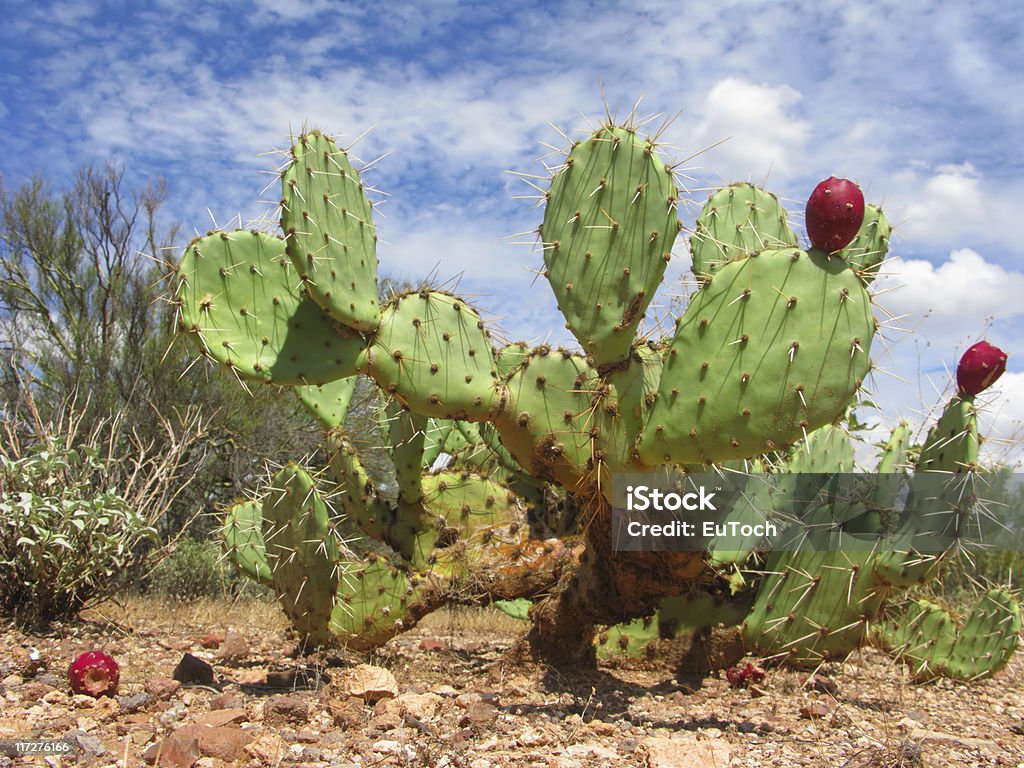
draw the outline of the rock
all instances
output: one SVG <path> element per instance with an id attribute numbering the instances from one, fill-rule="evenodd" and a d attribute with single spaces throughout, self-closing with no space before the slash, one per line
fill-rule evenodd
<path id="1" fill-rule="evenodd" d="M 331 699 L 327 702 L 328 709 L 335 725 L 342 728 L 358 728 L 365 724 L 368 719 L 363 700 L 359 698 L 352 697 L 343 700 Z"/>
<path id="2" fill-rule="evenodd" d="M 320 734 L 309 729 L 305 729 L 298 732 L 296 736 L 296 740 L 301 743 L 312 744 L 319 742 L 320 738 Z"/>
<path id="3" fill-rule="evenodd" d="M 804 684 L 804 687 L 809 690 L 828 695 L 835 696 L 838 690 L 837 684 L 832 679 L 819 674 L 811 676 Z"/>
<path id="4" fill-rule="evenodd" d="M 278 765 L 287 752 L 282 739 L 276 734 L 268 733 L 260 736 L 253 741 L 246 747 L 246 751 L 255 758 L 261 761 L 263 765 Z"/>
<path id="5" fill-rule="evenodd" d="M 916 728 L 909 733 L 909 739 L 916 743 L 931 743 L 951 745 L 958 745 L 967 747 L 998 751 L 999 747 L 997 743 L 991 740 L 969 737 L 964 737 L 930 730 L 923 728 Z"/>
<path id="6" fill-rule="evenodd" d="M 375 705 L 372 716 L 369 723 L 370 728 L 379 731 L 390 731 L 402 726 L 404 722 L 403 715 L 403 708 L 397 699 L 382 699 Z"/>
<path id="7" fill-rule="evenodd" d="M 688 738 L 674 738 L 654 737 L 646 738 L 639 747 L 646 752 L 648 768 L 721 768 L 727 768 L 732 760 L 732 748 L 726 740 L 699 741 L 692 735 Z"/>
<path id="8" fill-rule="evenodd" d="M 162 767 L 175 768 L 191 768 L 201 757 L 197 738 L 186 739 L 184 735 L 174 733 L 164 739 L 149 746 L 143 753 L 144 760 Z"/>
<path id="9" fill-rule="evenodd" d="M 194 722 L 197 725 L 203 725 L 213 727 L 217 727 L 224 726 L 245 719 L 246 713 L 245 708 L 225 708 L 215 710 L 199 715 Z"/>
<path id="10" fill-rule="evenodd" d="M 432 693 L 406 693 L 398 696 L 396 700 L 399 704 L 403 713 L 421 721 L 429 720 L 437 716 L 445 701 L 439 696 Z"/>
<path id="11" fill-rule="evenodd" d="M 210 686 L 214 685 L 214 671 L 212 665 L 186 652 L 174 670 L 173 679 L 183 684 L 194 684 Z"/>
<path id="12" fill-rule="evenodd" d="M 123 713 L 131 713 L 148 706 L 155 701 L 155 697 L 149 693 L 144 691 L 128 696 L 118 696 L 117 701 Z"/>
<path id="13" fill-rule="evenodd" d="M 393 740 L 382 740 L 375 742 L 372 746 L 372 750 L 378 754 L 391 755 L 398 757 L 400 761 L 410 765 L 417 757 L 415 750 L 410 746 L 401 742 Z"/>
<path id="14" fill-rule="evenodd" d="M 40 700 L 48 693 L 54 690 L 55 687 L 44 684 L 37 681 L 32 681 L 24 684 L 21 690 L 22 694 L 29 700 Z"/>
<path id="15" fill-rule="evenodd" d="M 447 650 L 451 648 L 450 644 L 444 641 L 432 638 L 425 638 L 419 644 L 419 649 L 428 651 Z"/>
<path id="16" fill-rule="evenodd" d="M 222 693 L 214 696 L 209 700 L 209 705 L 211 710 L 244 708 L 245 703 L 244 696 L 237 694 Z"/>
<path id="17" fill-rule="evenodd" d="M 800 707 L 799 712 L 801 718 L 814 720 L 823 718 L 830 712 L 830 708 L 824 703 L 816 701 L 812 701 Z"/>
<path id="18" fill-rule="evenodd" d="M 587 724 L 589 730 L 596 735 L 601 736 L 611 736 L 618 733 L 619 729 L 615 724 L 606 722 L 598 719 L 594 719 Z"/>
<path id="19" fill-rule="evenodd" d="M 265 686 L 294 690 L 301 688 L 317 687 L 321 684 L 329 683 L 329 677 L 325 673 L 302 669 L 291 669 L 293 670 L 267 672 L 265 676 Z"/>
<path id="20" fill-rule="evenodd" d="M 266 723 L 270 725 L 282 725 L 286 723 L 305 723 L 309 716 L 309 704 L 305 701 L 296 696 L 282 695 L 276 695 L 269 698 L 266 702 L 264 710 L 264 718 Z"/>
<path id="21" fill-rule="evenodd" d="M 368 703 L 374 703 L 382 699 L 394 697 L 398 695 L 398 688 L 397 681 L 389 670 L 383 668 L 365 664 L 360 664 L 349 671 L 347 678 L 343 683 L 343 688 L 346 694 L 362 699 Z"/>
<path id="22" fill-rule="evenodd" d="M 35 676 L 45 666 L 43 658 L 39 651 L 34 648 L 30 649 L 19 646 L 15 646 L 9 650 L 9 657 L 10 667 L 15 673 L 24 678 Z"/>
<path id="23" fill-rule="evenodd" d="M 91 709 L 97 706 L 97 699 L 85 694 L 76 694 L 71 697 L 71 704 L 74 708 L 81 709 Z"/>
<path id="24" fill-rule="evenodd" d="M 57 674 L 50 672 L 44 672 L 44 673 L 36 675 L 35 680 L 36 682 L 44 684 L 57 690 L 63 686 L 63 680 Z"/>
<path id="25" fill-rule="evenodd" d="M 97 757 L 106 753 L 106 749 L 101 741 L 96 737 L 86 733 L 82 730 L 74 730 L 64 734 L 64 740 L 70 740 L 77 744 L 81 752 L 77 758 L 85 764 L 89 764 Z"/>
<path id="26" fill-rule="evenodd" d="M 516 741 L 520 745 L 528 748 L 532 748 L 545 746 L 551 743 L 551 738 L 546 734 L 532 727 L 528 727 L 521 731 Z"/>
<path id="27" fill-rule="evenodd" d="M 494 705 L 483 702 L 477 702 L 466 708 L 466 712 L 459 721 L 459 726 L 463 728 L 483 725 L 494 722 L 498 716 L 498 710 Z"/>
<path id="28" fill-rule="evenodd" d="M 220 657 L 225 660 L 239 660 L 244 658 L 250 654 L 250 646 L 248 640 L 240 632 L 233 630 L 229 630 L 226 634 L 223 642 L 220 647 Z"/>
<path id="29" fill-rule="evenodd" d="M 64 692 L 55 690 L 45 694 L 42 698 L 43 701 L 49 704 L 62 704 L 66 703 L 68 697 Z"/>
<path id="30" fill-rule="evenodd" d="M 201 646 L 206 649 L 215 649 L 219 648 L 225 639 L 224 633 L 216 632 L 210 632 L 203 636 L 199 641 Z"/>
<path id="31" fill-rule="evenodd" d="M 197 724 L 190 724 L 177 729 L 172 736 L 186 740 L 196 740 L 201 755 L 212 757 L 229 762 L 244 759 L 247 745 L 253 740 L 254 733 L 234 727 L 221 726 L 215 727 Z"/>
<path id="32" fill-rule="evenodd" d="M 155 677 L 147 680 L 144 684 L 144 688 L 145 692 L 160 700 L 169 700 L 179 689 L 182 683 L 177 679 L 171 679 L 163 677 Z M 177 669 L 174 673 L 177 674 Z"/>

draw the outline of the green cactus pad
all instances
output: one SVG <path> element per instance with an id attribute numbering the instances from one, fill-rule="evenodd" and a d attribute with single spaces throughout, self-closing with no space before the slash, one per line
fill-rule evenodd
<path id="1" fill-rule="evenodd" d="M 285 253 L 284 240 L 261 233 L 238 230 L 231 232 L 219 232 L 191 241 L 177 270 L 179 281 L 176 297 L 180 303 L 179 329 L 197 342 L 200 350 L 242 377 L 283 385 L 321 384 L 365 371 L 365 343 L 359 334 L 331 319 L 298 286 L 299 280 Z"/>
<path id="2" fill-rule="evenodd" d="M 653 140 L 642 139 L 630 128 L 605 126 L 572 148 L 563 169 L 555 174 L 549 191 L 542 230 L 546 273 L 568 327 L 598 368 L 626 359 L 638 326 L 663 277 L 680 224 L 676 212 L 678 192 L 670 172 L 657 156 Z"/>
<path id="3" fill-rule="evenodd" d="M 327 506 L 309 475 L 296 465 L 288 465 L 274 476 L 263 504 L 263 535 L 274 588 L 285 611 L 292 623 L 314 646 L 326 643 L 331 638 L 330 625 L 334 594 L 338 584 L 339 540 Z"/>
<path id="4" fill-rule="evenodd" d="M 745 645 L 754 653 L 779 659 L 794 667 L 813 668 L 825 661 L 842 659 L 863 644 L 868 629 L 888 594 L 888 588 L 877 579 L 862 553 L 839 551 L 816 551 L 811 544 L 806 549 L 773 552 L 764 569 L 766 575 L 759 588 L 753 607 L 742 627 Z"/>
<path id="5" fill-rule="evenodd" d="M 327 429 L 343 426 L 354 393 L 357 379 L 353 376 L 319 385 L 296 386 L 292 388 L 302 405 Z"/>
<path id="6" fill-rule="evenodd" d="M 369 553 L 365 558 L 344 560 L 339 567 L 340 576 L 330 621 L 330 629 L 341 643 L 354 650 L 361 651 L 376 648 L 401 631 L 410 609 L 427 589 L 425 579 L 398 568 L 386 559 Z"/>
<path id="7" fill-rule="evenodd" d="M 977 424 L 977 408 L 972 397 L 954 397 L 947 405 L 935 426 L 930 429 L 916 464 L 917 471 L 933 471 L 949 473 L 961 473 L 971 471 L 977 466 L 980 445 Z"/>
<path id="8" fill-rule="evenodd" d="M 712 194 L 698 217 L 694 233 L 690 238 L 690 248 L 693 261 L 693 272 L 700 280 L 705 280 L 716 272 L 722 264 L 748 257 L 749 253 L 797 246 L 797 237 L 788 225 L 786 213 L 775 196 L 749 183 L 735 183 Z"/>
<path id="9" fill-rule="evenodd" d="M 656 398 L 663 365 L 662 350 L 653 345 L 641 344 L 633 348 L 627 360 L 607 371 L 603 378 L 594 378 L 587 381 L 583 389 L 592 393 L 591 414 L 588 420 L 588 427 L 594 439 L 595 455 L 609 472 L 639 471 L 644 468 L 635 455 L 637 440 L 645 425 Z"/>
<path id="10" fill-rule="evenodd" d="M 890 236 L 892 228 L 883 212 L 876 206 L 869 204 L 865 206 L 864 222 L 853 241 L 840 252 L 839 257 L 847 261 L 866 283 L 873 281 L 888 253 Z"/>
<path id="11" fill-rule="evenodd" d="M 847 407 L 870 368 L 870 346 L 875 328 L 870 299 L 857 276 L 841 261 L 816 251 L 785 250 L 761 252 L 758 256 L 726 264 L 695 295 L 678 326 L 660 382 L 658 396 L 640 443 L 640 459 L 649 465 L 671 462 L 696 464 L 744 458 L 775 450 L 836 419 Z"/>
<path id="12" fill-rule="evenodd" d="M 499 378 L 505 379 L 522 361 L 530 353 L 531 349 L 525 342 L 513 342 L 503 347 L 495 352 L 495 362 Z"/>
<path id="13" fill-rule="evenodd" d="M 951 612 L 928 600 L 918 600 L 901 609 L 890 611 L 886 621 L 880 623 L 874 634 L 876 643 L 910 667 L 916 680 L 924 680 L 945 677 L 963 681 L 973 681 L 989 677 L 1005 667 L 1018 645 L 1021 628 L 1020 604 L 1012 594 L 1002 589 L 993 589 L 983 595 L 960 628 Z"/>
<path id="14" fill-rule="evenodd" d="M 427 513 L 419 502 L 408 503 L 399 498 L 395 504 L 391 505 L 381 498 L 374 483 L 368 476 L 359 459 L 357 450 L 343 429 L 333 429 L 327 432 L 328 466 L 337 484 L 333 498 L 347 515 L 370 537 L 384 542 L 408 559 L 412 559 L 416 551 L 416 542 L 430 521 Z"/>
<path id="15" fill-rule="evenodd" d="M 385 408 L 384 413 L 387 423 L 390 445 L 390 451 L 394 464 L 400 499 L 407 504 L 416 504 L 422 496 L 421 481 L 423 473 L 425 434 L 428 418 L 404 409 L 394 400 L 390 400 Z"/>
<path id="16" fill-rule="evenodd" d="M 221 533 L 228 560 L 243 574 L 265 586 L 273 586 L 271 569 L 267 560 L 262 523 L 262 503 L 257 501 L 244 501 L 232 505 L 226 514 Z"/>
<path id="17" fill-rule="evenodd" d="M 417 413 L 438 418 L 486 421 L 497 398 L 497 375 L 492 347 L 483 323 L 475 309 L 459 298 L 440 292 L 423 290 L 395 297 L 385 308 L 379 329 L 369 349 L 369 373 L 381 388 Z"/>
<path id="18" fill-rule="evenodd" d="M 445 548 L 461 543 L 470 550 L 481 550 L 487 543 L 505 538 L 518 541 L 520 537 L 520 521 L 525 519 L 525 511 L 519 498 L 506 486 L 490 478 L 469 472 L 444 471 L 424 478 L 424 505 L 436 522 L 430 536 L 421 538 L 420 545 L 426 553 L 435 548 Z M 510 526 L 512 531 L 502 530 Z"/>
<path id="19" fill-rule="evenodd" d="M 593 469 L 592 404 L 595 394 L 588 385 L 597 379 L 596 371 L 580 356 L 564 350 L 553 350 L 546 345 L 532 351 L 506 381 L 508 401 L 494 421 L 502 443 L 520 465 L 536 478 L 560 483 L 567 489 L 574 490 Z"/>
<path id="20" fill-rule="evenodd" d="M 337 485 L 335 500 L 347 517 L 355 522 L 366 535 L 379 540 L 383 538 L 385 529 L 392 523 L 393 514 L 389 507 L 379 496 L 375 485 L 367 474 L 360 460 L 356 449 L 346 432 L 339 427 L 327 431 L 328 467 Z"/>
<path id="21" fill-rule="evenodd" d="M 376 329 L 380 318 L 377 283 L 376 231 L 372 219 L 372 206 L 367 198 L 358 173 L 351 165 L 347 152 L 318 131 L 302 134 L 291 149 L 292 161 L 282 175 L 281 225 L 287 241 L 287 251 L 297 272 L 295 281 L 305 285 L 311 297 L 334 319 L 357 330 L 371 332 Z"/>

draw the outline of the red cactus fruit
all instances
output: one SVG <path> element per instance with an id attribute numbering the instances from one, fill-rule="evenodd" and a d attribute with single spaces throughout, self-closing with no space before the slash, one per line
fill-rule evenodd
<path id="1" fill-rule="evenodd" d="M 815 188 L 807 202 L 806 211 L 806 226 L 809 238 L 813 246 L 829 253 L 837 251 L 847 246 L 856 236 L 863 222 L 865 210 L 865 204 L 863 194 L 858 185 L 849 180 L 831 177 L 820 182 Z"/>
<path id="2" fill-rule="evenodd" d="M 726 678 L 731 687 L 738 688 L 745 688 L 752 684 L 763 682 L 766 673 L 761 669 L 749 663 L 744 665 L 731 668 L 726 671 Z"/>
<path id="3" fill-rule="evenodd" d="M 119 667 L 116 661 L 109 655 L 101 651 L 89 651 L 81 654 L 72 662 L 69 671 L 69 676 L 72 692 L 76 694 L 84 694 L 98 698 L 104 695 L 115 696 L 119 680 Z"/>
<path id="4" fill-rule="evenodd" d="M 980 341 L 970 347 L 963 355 L 957 367 L 957 381 L 959 393 L 964 396 L 970 396 L 975 395 L 985 390 L 999 378 L 1006 370 L 1007 355 L 997 347 L 985 341 Z"/>

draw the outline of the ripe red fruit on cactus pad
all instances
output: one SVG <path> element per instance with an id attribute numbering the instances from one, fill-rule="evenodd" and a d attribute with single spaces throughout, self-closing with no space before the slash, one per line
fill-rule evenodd
<path id="1" fill-rule="evenodd" d="M 962 357 L 957 368 L 957 383 L 960 394 L 968 396 L 977 394 L 985 390 L 999 378 L 1006 370 L 1007 355 L 997 347 L 985 341 L 980 341 L 969 348 Z"/>
<path id="2" fill-rule="evenodd" d="M 831 177 L 820 182 L 815 188 L 807 202 L 806 211 L 806 226 L 809 238 L 813 246 L 829 253 L 845 248 L 856 236 L 863 222 L 865 210 L 865 204 L 863 194 L 857 184 L 849 180 Z"/>
<path id="3" fill-rule="evenodd" d="M 69 676 L 72 692 L 76 694 L 86 694 L 97 698 L 104 695 L 116 695 L 119 679 L 119 667 L 116 661 L 109 655 L 101 651 L 89 651 L 79 655 L 72 663 L 69 670 Z"/>

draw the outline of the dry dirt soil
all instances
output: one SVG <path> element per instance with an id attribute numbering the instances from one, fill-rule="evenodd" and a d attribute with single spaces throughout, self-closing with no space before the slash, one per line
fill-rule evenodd
<path id="1" fill-rule="evenodd" d="M 708 677 L 696 692 L 665 666 L 635 661 L 601 664 L 596 671 L 571 674 L 515 662 L 509 652 L 525 626 L 491 609 L 460 609 L 439 613 L 367 658 L 342 651 L 299 657 L 282 616 L 273 604 L 205 602 L 174 606 L 146 597 L 90 610 L 80 622 L 34 636 L 8 628 L 0 634 L 0 740 L 57 740 L 69 743 L 74 755 L 1 756 L 0 765 L 191 766 L 412 766 L 482 768 L 489 766 L 697 768 L 735 766 L 810 766 L 891 768 L 921 766 L 1024 766 L 1024 660 L 1020 657 L 993 679 L 973 684 L 911 684 L 905 669 L 870 650 L 815 676 L 772 668 L 757 689 L 732 689 L 723 675 Z M 65 672 L 79 651 L 101 647 L 120 661 L 119 695 L 97 699 L 71 695 Z M 172 678 L 186 653 L 200 659 L 197 680 L 212 672 L 212 682 L 180 684 Z"/>

